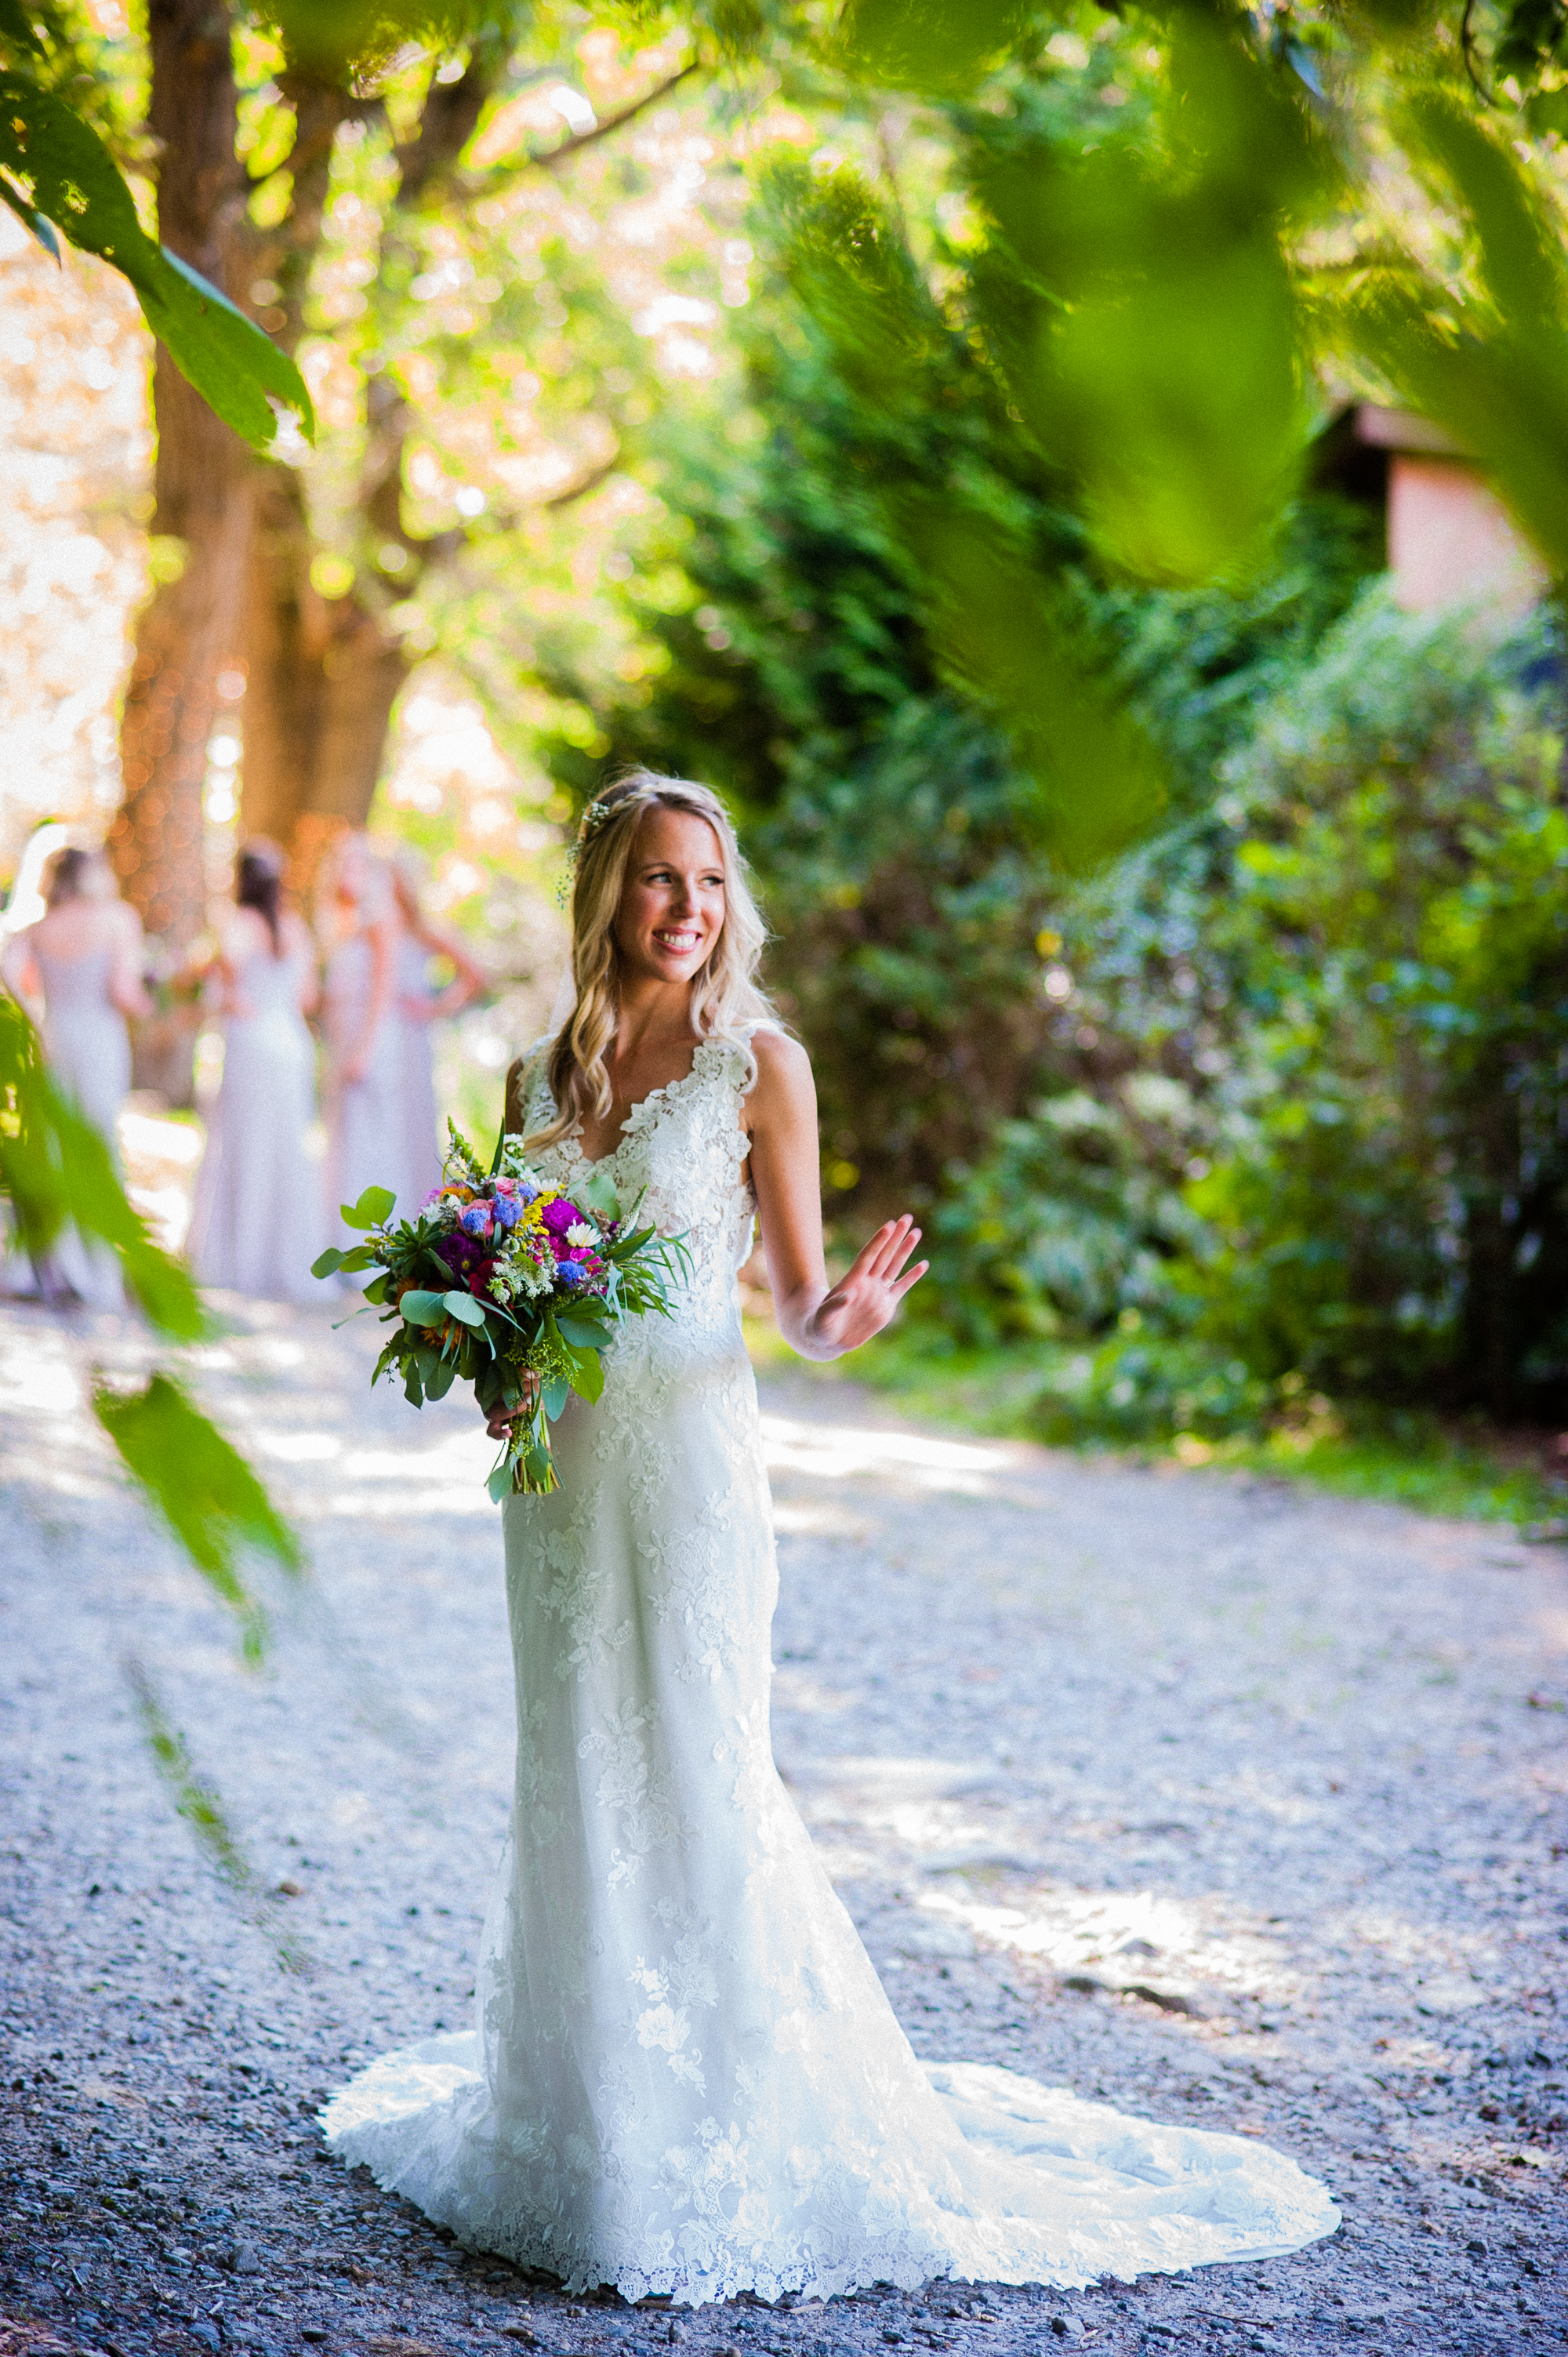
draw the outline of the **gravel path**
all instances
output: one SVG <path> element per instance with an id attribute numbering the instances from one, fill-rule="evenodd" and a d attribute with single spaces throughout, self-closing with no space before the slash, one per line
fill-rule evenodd
<path id="1" fill-rule="evenodd" d="M 1568 2017 L 1563 1855 L 1568 1585 L 1563 1556 L 1483 1529 L 1199 1473 L 1152 1473 L 914 1431 L 843 1382 L 768 1378 L 764 1393 L 784 1565 L 775 1721 L 779 1758 L 919 2051 L 1009 2062 L 1155 2116 L 1268 2136 L 1328 2180 L 1345 2210 L 1343 2232 L 1297 2259 L 1070 2295 L 959 2287 L 770 2309 L 752 2302 L 693 2314 L 580 2300 L 456 2248 L 403 2205 L 324 2158 L 312 2114 L 345 2068 L 404 2036 L 463 2023 L 510 1773 L 510 1695 L 497 1521 L 481 1491 L 489 1448 L 456 1399 L 415 1419 L 396 1394 L 365 1391 L 372 1329 L 235 1305 L 231 1336 L 195 1356 L 210 1405 L 253 1451 L 309 1536 L 310 1582 L 275 1594 L 274 1648 L 259 1674 L 237 1663 L 232 1629 L 122 1485 L 81 1403 L 87 1369 L 140 1364 L 145 1346 L 123 1329 L 0 1308 L 0 1480 L 4 1480 L 3 2158 L 0 2357 L 87 2348 L 125 2357 L 239 2350 L 424 2357 L 507 2350 L 822 2353 L 915 2348 L 1435 2352 L 1560 2348 L 1567 2336 Z M 232 1844 L 180 1818 L 145 1737 L 148 1701 L 188 1738 L 187 1808 L 216 1791 Z"/>

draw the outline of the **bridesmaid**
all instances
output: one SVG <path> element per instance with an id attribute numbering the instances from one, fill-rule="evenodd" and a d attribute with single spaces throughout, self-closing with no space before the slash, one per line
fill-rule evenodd
<path id="1" fill-rule="evenodd" d="M 313 942 L 300 917 L 282 906 L 284 857 L 275 845 L 257 840 L 240 850 L 233 904 L 219 923 L 219 949 L 203 972 L 220 980 L 225 1034 L 223 1074 L 197 1186 L 188 1253 L 199 1282 L 259 1298 L 299 1302 L 317 1296 L 309 1266 L 326 1241 L 318 1178 L 306 1139 L 315 1115 L 315 1045 L 306 1020 L 318 1002 Z"/>
<path id="2" fill-rule="evenodd" d="M 402 1067 L 403 1139 L 401 1161 L 400 1210 L 409 1213 L 440 1182 L 443 1156 L 434 1080 L 431 1026 L 469 1004 L 486 986 L 487 977 L 456 932 L 433 921 L 420 905 L 420 870 L 414 855 L 403 848 L 392 860 L 392 883 L 398 925 L 395 975 Z M 430 963 L 436 957 L 450 965 L 453 978 L 439 991 L 431 988 Z"/>
<path id="3" fill-rule="evenodd" d="M 322 1017 L 327 1056 L 327 1217 L 333 1241 L 350 1240 L 337 1220 L 339 1204 L 351 1203 L 371 1184 L 394 1189 L 404 1211 L 403 1139 L 402 1036 L 395 1007 L 397 926 L 388 870 L 361 833 L 344 836 L 333 860 L 324 919 L 326 965 Z"/>
<path id="4" fill-rule="evenodd" d="M 115 1123 L 130 1085 L 130 1047 L 126 1021 L 152 1011 L 142 976 L 143 939 L 139 920 L 120 898 L 102 854 L 69 846 L 56 854 L 45 870 L 46 914 L 16 934 L 0 960 L 0 980 L 37 1017 L 41 1003 L 41 1031 L 48 1061 L 58 1084 L 105 1138 L 118 1166 Z M 113 1254 L 68 1227 L 37 1271 L 40 1289 L 50 1298 L 106 1310 L 124 1307 L 120 1265 Z"/>

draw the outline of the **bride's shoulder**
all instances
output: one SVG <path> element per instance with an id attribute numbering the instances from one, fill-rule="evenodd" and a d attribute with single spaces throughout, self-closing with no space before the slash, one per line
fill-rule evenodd
<path id="1" fill-rule="evenodd" d="M 746 1097 L 751 1125 L 777 1108 L 781 1109 L 812 1093 L 812 1074 L 809 1057 L 803 1046 L 776 1024 L 764 1023 L 752 1029 L 747 1045 L 756 1077 Z"/>

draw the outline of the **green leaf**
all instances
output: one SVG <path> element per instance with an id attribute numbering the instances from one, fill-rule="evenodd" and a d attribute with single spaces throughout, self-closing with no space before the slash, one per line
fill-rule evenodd
<path id="1" fill-rule="evenodd" d="M 178 1542 L 218 1594 L 248 1624 L 250 1650 L 258 1642 L 259 1613 L 236 1568 L 239 1551 L 248 1547 L 269 1555 L 288 1573 L 298 1576 L 304 1566 L 299 1539 L 276 1510 L 252 1469 L 177 1383 L 164 1374 L 154 1374 L 142 1392 L 127 1395 L 101 1385 L 93 1393 L 93 1411 L 133 1477 L 160 1511 Z"/>
<path id="2" fill-rule="evenodd" d="M 57 264 L 63 262 L 62 249 L 53 226 L 44 215 L 28 206 L 7 180 L 0 177 L 0 198 L 21 221 L 37 241 Z"/>
<path id="3" fill-rule="evenodd" d="M 604 1221 L 618 1221 L 620 1216 L 619 1200 L 613 1182 L 606 1172 L 600 1170 L 593 1173 L 585 1182 L 574 1189 L 574 1200 Z"/>
<path id="4" fill-rule="evenodd" d="M 1023 5 L 996 5 L 996 0 L 849 0 L 832 46 L 843 63 L 857 79 L 939 97 L 965 93 L 999 63 L 1027 27 L 1033 12 Z"/>
<path id="5" fill-rule="evenodd" d="M 496 12 L 474 0 L 269 0 L 262 14 L 283 38 L 290 67 L 320 83 L 370 85 L 408 43 L 438 53 L 451 50 L 490 29 Z"/>
<path id="6" fill-rule="evenodd" d="M 260 453 L 270 454 L 279 436 L 278 410 L 292 413 L 306 441 L 315 442 L 315 415 L 308 393 L 295 365 L 234 305 L 177 255 L 162 248 L 150 283 L 137 289 L 149 327 L 166 347 L 178 368 L 218 414 Z"/>
<path id="7" fill-rule="evenodd" d="M 42 59 L 46 53 L 20 0 L 0 0 L 0 37 Z"/>
<path id="8" fill-rule="evenodd" d="M 492 1501 L 500 1504 L 511 1492 L 511 1469 L 509 1458 L 504 1454 L 501 1462 L 491 1470 L 487 1481 L 487 1491 Z"/>
<path id="9" fill-rule="evenodd" d="M 553 1376 L 542 1385 L 542 1400 L 544 1415 L 553 1421 L 558 1418 L 564 1409 L 571 1387 L 564 1377 Z"/>
<path id="10" fill-rule="evenodd" d="M 438 1365 L 433 1376 L 427 1380 L 426 1386 L 427 1396 L 433 1400 L 438 1400 L 446 1396 L 456 1379 L 456 1370 L 447 1362 L 442 1361 Z"/>
<path id="11" fill-rule="evenodd" d="M 345 1254 L 337 1247 L 328 1247 L 312 1263 L 311 1269 L 312 1275 L 321 1280 L 339 1271 L 345 1264 Z"/>
<path id="12" fill-rule="evenodd" d="M 403 1321 L 411 1326 L 427 1328 L 440 1325 L 447 1316 L 445 1294 L 419 1289 L 411 1289 L 403 1296 L 399 1306 Z"/>
<path id="13" fill-rule="evenodd" d="M 596 1351 L 575 1352 L 573 1361 L 573 1387 L 587 1403 L 596 1402 L 603 1393 L 605 1381 L 603 1362 Z"/>
<path id="14" fill-rule="evenodd" d="M 388 1273 L 382 1271 L 363 1289 L 365 1301 L 371 1306 L 381 1306 L 386 1302 L 390 1278 Z"/>
<path id="15" fill-rule="evenodd" d="M 442 1297 L 446 1309 L 452 1318 L 471 1328 L 482 1328 L 486 1321 L 485 1308 L 471 1294 L 454 1289 L 446 1291 Z"/>
<path id="16" fill-rule="evenodd" d="M 158 246 L 141 228 L 131 190 L 95 131 L 62 100 L 21 73 L 0 72 L 0 167 L 27 205 L 54 223 L 73 244 L 109 262 L 133 284 L 150 327 L 182 372 L 218 414 L 257 451 L 269 453 L 277 440 L 279 409 L 293 412 L 306 438 L 314 439 L 314 411 L 299 370 L 246 316 L 181 259 Z"/>
<path id="17" fill-rule="evenodd" d="M 0 992 L 0 1193 L 13 1204 L 19 1243 L 35 1260 L 46 1254 L 67 1222 L 113 1249 L 151 1322 L 172 1340 L 195 1340 L 207 1331 L 207 1318 L 188 1270 L 152 1243 L 144 1222 L 127 1200 L 108 1145 L 70 1101 L 55 1089 L 32 1026 L 17 1003 Z"/>
<path id="18" fill-rule="evenodd" d="M 424 1405 L 424 1391 L 422 1379 L 417 1362 L 411 1360 L 405 1370 L 404 1388 L 405 1399 L 417 1409 Z"/>
<path id="19" fill-rule="evenodd" d="M 607 1346 L 613 1339 L 612 1329 L 600 1319 L 586 1314 L 565 1311 L 556 1313 L 557 1330 L 566 1341 L 580 1347 L 597 1349 Z"/>
<path id="20" fill-rule="evenodd" d="M 995 525 L 958 500 L 948 498 L 905 501 L 904 528 L 922 561 L 932 605 L 932 636 L 950 668 L 1008 729 L 1032 789 L 1017 809 L 1022 829 L 1069 870 L 1084 870 L 1126 848 L 1157 817 L 1165 798 L 1163 767 L 1155 745 L 1114 689 L 1105 666 L 1096 676 L 1093 645 L 1030 559 Z"/>
<path id="21" fill-rule="evenodd" d="M 978 188 L 999 230 L 999 263 L 978 280 L 986 336 L 997 353 L 1013 399 L 1042 451 L 1077 474 L 1090 529 L 1112 565 L 1143 580 L 1184 585 L 1240 574 L 1259 561 L 1299 475 L 1313 423 L 1301 355 L 1303 333 L 1286 249 L 1304 218 L 1333 184 L 1333 165 L 1309 117 L 1251 41 L 1197 10 L 1176 12 L 1156 149 L 1144 126 L 1101 142 L 1088 155 L 1045 139 L 977 168 Z"/>
<path id="22" fill-rule="evenodd" d="M 365 1189 L 354 1205 L 340 1205 L 340 1215 L 346 1224 L 359 1230 L 365 1230 L 384 1224 L 394 1207 L 396 1199 L 394 1193 L 381 1187 L 371 1186 Z"/>

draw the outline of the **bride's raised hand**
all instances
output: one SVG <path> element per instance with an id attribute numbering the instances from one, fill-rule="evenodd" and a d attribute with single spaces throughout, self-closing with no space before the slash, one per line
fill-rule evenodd
<path id="1" fill-rule="evenodd" d="M 889 1323 L 905 1296 L 928 1271 L 929 1261 L 907 1265 L 921 1234 L 911 1215 L 905 1214 L 879 1228 L 859 1253 L 844 1275 L 829 1289 L 810 1320 L 816 1337 L 840 1353 L 858 1348 Z"/>

